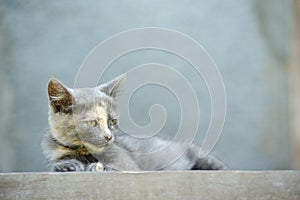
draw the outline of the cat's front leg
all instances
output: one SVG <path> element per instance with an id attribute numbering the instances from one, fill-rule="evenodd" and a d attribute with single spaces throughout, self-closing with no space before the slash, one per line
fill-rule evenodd
<path id="1" fill-rule="evenodd" d="M 53 164 L 53 168 L 52 170 L 56 172 L 69 172 L 80 171 L 84 171 L 85 169 L 85 165 L 81 162 L 75 159 L 69 159 L 65 160 L 62 160 L 58 161 Z"/>

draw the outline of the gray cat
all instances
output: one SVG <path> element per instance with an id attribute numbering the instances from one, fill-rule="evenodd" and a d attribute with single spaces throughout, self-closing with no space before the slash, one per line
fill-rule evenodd
<path id="1" fill-rule="evenodd" d="M 124 76 L 124 74 L 111 81 L 94 88 L 90 88 L 70 89 L 54 78 L 50 80 L 48 85 L 49 107 L 49 122 L 50 130 L 44 137 L 42 141 L 42 146 L 43 152 L 49 162 L 51 170 L 60 172 L 71 171 L 121 171 L 160 170 L 218 170 L 227 168 L 221 162 L 211 155 L 201 158 L 198 155 L 197 146 L 173 142 L 169 145 L 170 141 L 157 137 L 146 139 L 139 139 L 120 132 L 118 129 L 118 112 L 116 102 L 117 91 Z"/>

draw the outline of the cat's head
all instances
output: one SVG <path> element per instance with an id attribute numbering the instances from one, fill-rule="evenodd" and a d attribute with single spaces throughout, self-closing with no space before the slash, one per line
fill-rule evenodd
<path id="1" fill-rule="evenodd" d="M 114 139 L 113 131 L 118 127 L 118 115 L 116 105 L 116 98 L 121 81 L 124 79 L 125 75 L 122 75 L 113 80 L 93 88 L 86 88 L 70 89 L 56 79 L 52 78 L 48 83 L 49 109 L 49 124 L 52 135 L 57 141 L 67 146 L 85 146 L 89 151 L 97 153 L 101 151 L 103 147 L 112 142 Z"/>

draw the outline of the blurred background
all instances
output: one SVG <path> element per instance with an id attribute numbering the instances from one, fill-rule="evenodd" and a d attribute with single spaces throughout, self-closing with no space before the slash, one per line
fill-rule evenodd
<path id="1" fill-rule="evenodd" d="M 0 0 L 0 172 L 39 171 L 46 171 L 46 161 L 41 152 L 40 141 L 48 126 L 47 118 L 48 104 L 46 85 L 50 77 L 54 76 L 69 86 L 73 85 L 76 73 L 85 57 L 96 45 L 112 35 L 129 29 L 149 26 L 169 28 L 185 33 L 203 45 L 218 66 L 226 87 L 227 99 L 227 116 L 223 132 L 213 152 L 232 168 L 241 170 L 294 169 L 300 168 L 300 107 L 300 75 L 299 71 L 300 23 L 300 0 L 213 0 L 153 1 L 139 0 L 120 1 L 96 0 L 51 1 L 27 0 Z M 201 144 L 210 119 L 210 99 L 203 80 L 195 74 L 191 66 L 180 58 L 166 52 L 151 50 L 144 50 L 131 53 L 114 62 L 105 75 L 105 81 L 127 71 L 140 64 L 152 62 L 163 63 L 179 71 L 188 79 L 195 89 L 200 100 L 201 117 L 200 128 L 195 142 Z M 160 103 L 165 106 L 167 111 L 171 111 L 163 131 L 171 135 L 176 132 L 180 117 L 178 103 L 168 90 L 153 86 L 144 86 L 133 96 L 131 108 L 132 115 L 138 124 L 144 125 L 149 122 L 147 113 L 150 106 L 155 103 Z"/>

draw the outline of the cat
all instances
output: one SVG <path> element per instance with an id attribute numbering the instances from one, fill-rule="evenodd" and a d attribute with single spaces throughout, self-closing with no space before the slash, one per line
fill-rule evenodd
<path id="1" fill-rule="evenodd" d="M 67 87 L 55 78 L 50 79 L 48 86 L 49 108 L 49 130 L 45 135 L 42 141 L 41 146 L 44 154 L 48 161 L 51 171 L 61 172 L 74 171 L 131 171 L 154 170 L 220 170 L 228 168 L 223 163 L 211 155 L 201 158 L 198 155 L 198 151 L 196 146 L 173 142 L 171 146 L 169 141 L 158 137 L 143 139 L 136 138 L 121 132 L 118 129 L 118 120 L 119 118 L 116 101 L 118 90 L 125 76 L 124 74 L 112 80 L 93 88 L 82 88 L 72 89 Z M 174 157 L 173 154 L 180 155 Z"/>

